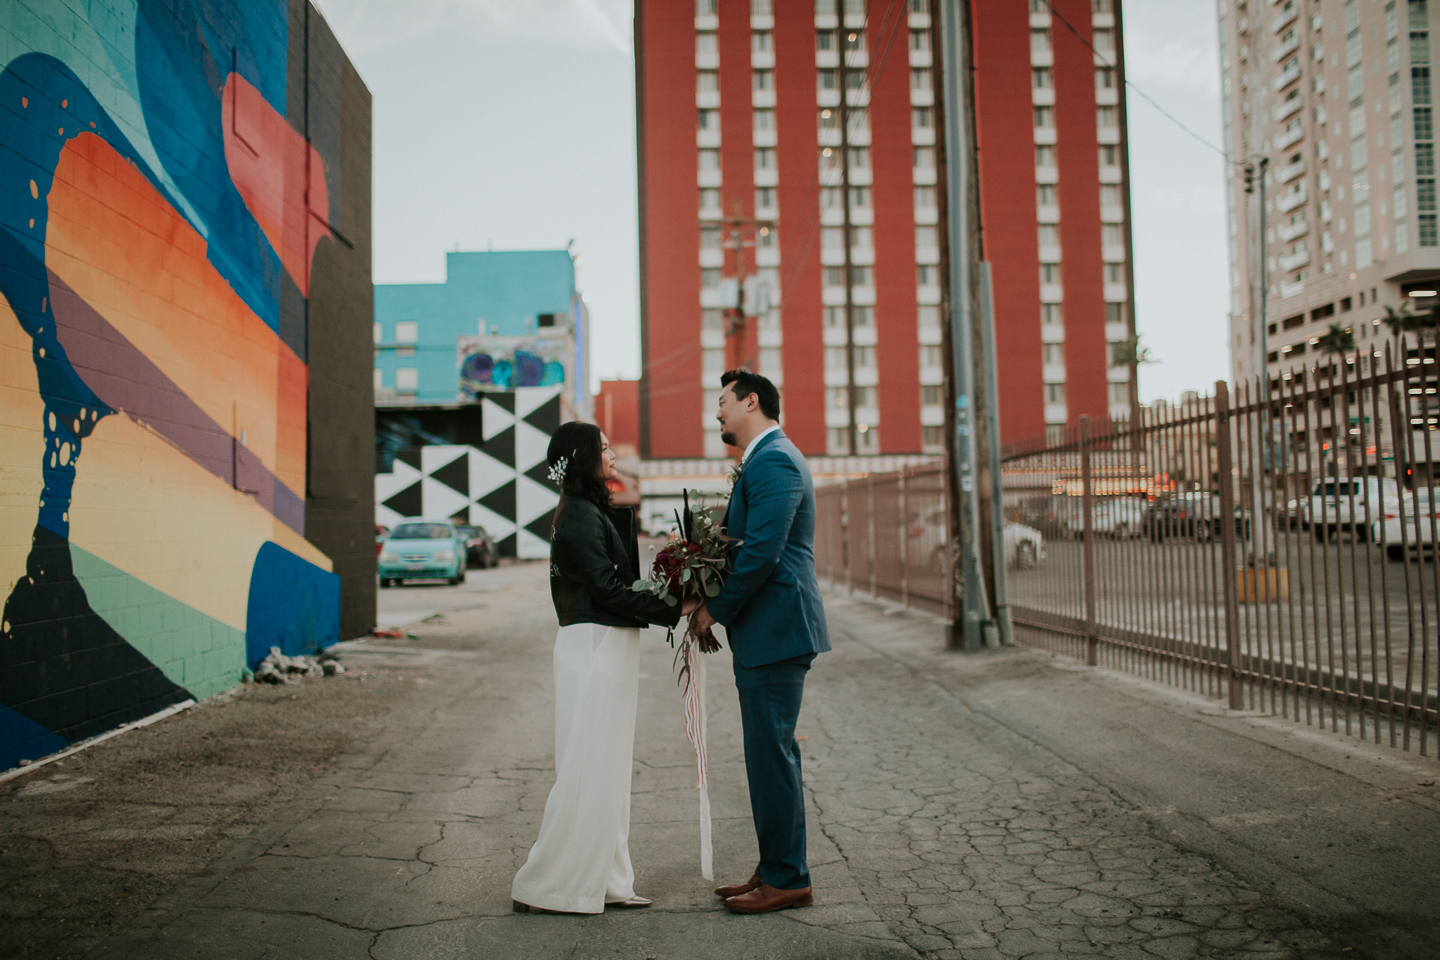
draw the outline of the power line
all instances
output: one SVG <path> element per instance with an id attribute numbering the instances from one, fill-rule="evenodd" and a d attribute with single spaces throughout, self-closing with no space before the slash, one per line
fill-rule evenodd
<path id="1" fill-rule="evenodd" d="M 1224 150 L 1193 130 L 1163 107 L 1154 99 L 1127 78 L 1123 78 L 1124 86 L 1147 102 L 1166 118 L 1198 142 L 1219 154 L 1229 163 L 1240 163 L 1245 161 L 1233 161 Z M 1110 60 L 1109 56 L 1098 51 L 1073 24 L 1055 9 L 1049 0 L 1042 0 L 1054 18 L 1058 19 L 1081 43 L 1095 55 L 1106 61 Z M 1112 67 L 1118 67 L 1116 63 L 1108 63 Z"/>

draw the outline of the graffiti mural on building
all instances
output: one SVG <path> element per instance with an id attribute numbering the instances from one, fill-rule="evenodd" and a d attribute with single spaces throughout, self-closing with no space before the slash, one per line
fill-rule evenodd
<path id="1" fill-rule="evenodd" d="M 459 399 L 474 400 L 484 393 L 507 392 L 523 387 L 562 386 L 566 379 L 566 343 L 562 340 L 492 336 L 488 337 L 461 337 L 457 339 L 457 356 L 459 367 Z"/>
<path id="2" fill-rule="evenodd" d="M 201 698 L 235 684 L 261 644 L 316 646 L 338 640 L 339 583 L 330 559 L 306 538 L 307 322 L 312 263 L 321 244 L 336 244 L 340 127 L 338 97 L 301 117 L 295 105 L 309 102 L 296 63 L 316 72 L 310 7 L 281 0 L 124 0 L 104 7 L 49 0 L 9 0 L 0 15 L 8 59 L 0 76 L 0 333 L 0 677 L 0 770 L 188 698 Z M 336 76 L 344 55 L 330 39 L 327 69 Z"/>

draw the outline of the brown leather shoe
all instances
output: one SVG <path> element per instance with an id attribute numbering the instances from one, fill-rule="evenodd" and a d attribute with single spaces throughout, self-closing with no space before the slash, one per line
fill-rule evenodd
<path id="1" fill-rule="evenodd" d="M 717 896 L 723 899 L 746 894 L 763 884 L 758 875 L 753 875 L 743 883 L 718 887 L 713 891 Z"/>
<path id="2" fill-rule="evenodd" d="M 813 901 L 811 886 L 792 890 L 781 890 L 762 883 L 754 890 L 746 894 L 732 897 L 725 900 L 724 905 L 733 912 L 744 914 L 754 914 L 771 912 L 793 907 L 801 907 L 811 905 Z"/>

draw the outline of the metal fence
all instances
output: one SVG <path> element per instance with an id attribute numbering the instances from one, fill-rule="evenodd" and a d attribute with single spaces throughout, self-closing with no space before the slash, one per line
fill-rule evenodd
<path id="1" fill-rule="evenodd" d="M 814 543 L 818 575 L 837 585 L 949 616 L 952 602 L 950 541 L 947 532 L 947 485 L 945 467 L 940 464 L 875 475 L 817 488 L 817 528 Z"/>
<path id="2" fill-rule="evenodd" d="M 1389 349 L 1294 372 L 1271 383 L 1268 398 L 1258 382 L 1165 408 L 1143 410 L 1140 422 L 1082 422 L 1003 454 L 1002 493 L 1010 607 L 1018 640 L 1226 700 L 1232 708 L 1264 711 L 1429 755 L 1434 749 L 1440 669 L 1440 568 L 1431 549 L 1437 537 L 1440 440 L 1435 350 L 1411 348 L 1392 362 Z M 820 574 L 835 584 L 949 615 L 954 602 L 943 466 L 864 478 L 816 490 L 819 509 L 816 550 Z"/>

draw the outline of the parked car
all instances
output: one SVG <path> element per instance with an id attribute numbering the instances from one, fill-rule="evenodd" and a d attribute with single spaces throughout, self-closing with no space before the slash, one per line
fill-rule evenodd
<path id="1" fill-rule="evenodd" d="M 1403 494 L 1403 504 L 1399 499 L 1386 501 L 1383 514 L 1372 524 L 1370 535 L 1376 544 L 1384 542 L 1387 556 L 1392 560 L 1403 560 L 1407 548 L 1412 551 L 1434 550 L 1434 528 L 1440 528 L 1440 518 L 1435 501 L 1440 498 L 1440 492 L 1422 488 Z M 1403 537 L 1401 515 L 1404 512 Z"/>
<path id="2" fill-rule="evenodd" d="M 1358 525 L 1363 533 L 1367 516 L 1372 521 L 1385 512 L 1390 512 L 1389 507 L 1401 494 L 1396 480 L 1374 477 L 1351 479 L 1324 478 L 1316 482 L 1306 505 L 1302 524 L 1320 541 L 1327 540 L 1332 533 L 1342 531 L 1354 533 Z"/>
<path id="3" fill-rule="evenodd" d="M 378 558 L 378 567 L 381 587 L 389 587 L 407 579 L 447 579 L 452 586 L 464 581 L 466 566 L 466 542 L 459 529 L 446 519 L 407 518 L 396 525 L 387 539 Z"/>
<path id="4" fill-rule="evenodd" d="M 1011 521 L 1003 524 L 1002 533 L 1006 565 L 1022 570 L 1032 569 L 1045 558 L 1043 535 L 1036 529 L 1025 524 Z"/>
<path id="5" fill-rule="evenodd" d="M 383 549 L 383 545 L 390 531 L 390 527 L 376 523 L 375 531 L 376 529 L 375 539 L 377 558 Z"/>
<path id="6" fill-rule="evenodd" d="M 1150 540 L 1157 542 L 1168 538 L 1179 537 L 1209 540 L 1218 533 L 1219 496 L 1211 493 L 1192 492 L 1161 498 L 1150 504 L 1145 517 L 1145 531 Z"/>
<path id="7" fill-rule="evenodd" d="M 467 565 L 482 569 L 497 566 L 499 558 L 498 548 L 493 539 L 483 527 L 476 525 L 457 525 L 457 529 L 465 539 L 467 554 Z"/>
<path id="8" fill-rule="evenodd" d="M 1092 511 L 1092 529 L 1097 535 L 1123 539 L 1141 536 L 1145 529 L 1146 505 L 1139 501 L 1125 498 L 1095 499 Z M 1083 532 L 1083 513 L 1076 513 L 1065 518 L 1065 533 L 1071 537 L 1080 537 Z"/>

